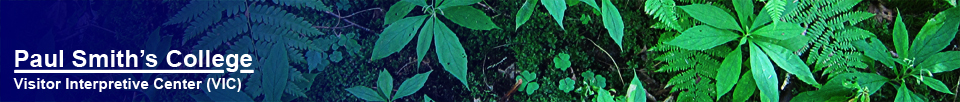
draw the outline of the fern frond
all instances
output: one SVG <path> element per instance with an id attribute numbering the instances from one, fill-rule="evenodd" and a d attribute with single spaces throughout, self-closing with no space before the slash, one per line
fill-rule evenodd
<path id="1" fill-rule="evenodd" d="M 297 34 L 301 34 L 309 36 L 313 36 L 324 35 L 320 31 L 315 28 L 314 29 L 312 24 L 305 21 L 302 17 L 298 17 L 286 11 L 276 7 L 261 5 L 255 5 L 250 8 L 250 13 L 251 21 L 262 23 L 272 26 L 283 28 L 282 30 L 288 30 L 293 31 Z M 287 33 L 290 34 L 295 34 L 293 33 Z"/>
<path id="2" fill-rule="evenodd" d="M 303 8 L 304 7 L 309 8 L 314 10 L 323 11 L 330 11 L 331 9 L 332 8 L 328 7 L 321 2 L 323 1 L 313 0 L 271 0 L 274 2 L 273 3 L 282 5 L 287 6 L 291 6 L 299 8 Z"/>
<path id="3" fill-rule="evenodd" d="M 241 34 L 249 31 L 248 20 L 244 17 L 238 17 L 226 21 L 222 25 L 217 27 L 213 29 L 205 36 L 201 38 L 198 42 L 199 43 L 192 48 L 194 49 L 215 49 L 227 41 Z"/>
<path id="4" fill-rule="evenodd" d="M 676 5 L 674 1 L 672 0 L 647 0 L 645 3 L 644 13 L 645 11 L 648 15 L 652 15 L 652 16 L 657 19 L 668 28 L 671 29 L 678 31 L 682 31 L 683 30 L 680 26 L 678 22 L 678 16 L 676 12 Z"/>
<path id="5" fill-rule="evenodd" d="M 305 93 L 306 90 L 303 90 L 305 89 L 298 86 L 294 83 L 290 82 L 291 83 L 286 83 L 286 87 L 285 88 L 284 93 L 292 95 L 299 97 L 307 97 Z"/>

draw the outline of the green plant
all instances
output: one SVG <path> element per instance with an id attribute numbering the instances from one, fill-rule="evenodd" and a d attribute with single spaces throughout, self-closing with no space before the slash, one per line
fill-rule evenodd
<path id="1" fill-rule="evenodd" d="M 566 71 L 570 66 L 571 68 L 571 62 L 569 61 L 570 57 L 571 56 L 565 53 L 561 53 L 556 56 L 555 56 L 553 60 L 555 68 L 561 69 L 561 71 Z"/>
<path id="2" fill-rule="evenodd" d="M 333 45 L 338 41 L 333 39 L 344 39 L 327 35 L 314 28 L 313 24 L 289 12 L 284 8 L 295 8 L 306 11 L 317 11 L 328 12 L 332 10 L 319 1 L 274 0 L 270 3 L 264 0 L 217 1 L 193 0 L 162 25 L 174 25 L 185 24 L 180 27 L 185 27 L 181 44 L 188 47 L 192 50 L 207 50 L 222 51 L 228 53 L 252 53 L 258 64 L 254 64 L 255 73 L 251 74 L 241 73 L 215 74 L 208 74 L 207 77 L 214 78 L 228 77 L 245 79 L 243 93 L 227 90 L 204 91 L 204 95 L 193 95 L 207 97 L 193 97 L 199 100 L 226 101 L 256 101 L 253 99 L 263 99 L 257 101 L 287 101 L 306 96 L 304 92 L 311 84 L 316 74 L 309 74 L 310 70 L 302 72 L 290 64 L 308 63 L 304 57 L 303 52 L 323 53 L 332 56 L 344 57 L 341 52 L 355 53 L 352 47 L 341 44 Z M 324 61 L 338 60 L 329 58 L 320 58 Z M 346 49 L 336 50 L 341 47 L 346 47 Z"/>
<path id="3" fill-rule="evenodd" d="M 809 54 L 806 60 L 806 64 L 812 65 L 814 72 L 821 71 L 831 77 L 837 75 L 854 71 L 868 67 L 865 61 L 862 51 L 856 50 L 852 43 L 859 40 L 874 35 L 868 31 L 855 26 L 862 21 L 874 17 L 874 14 L 862 11 L 852 11 L 852 8 L 858 4 L 862 0 L 813 0 L 807 1 L 792 2 L 785 5 L 788 6 L 782 17 L 785 22 L 805 24 L 807 29 L 806 34 L 811 39 L 794 39 L 797 40 L 810 40 L 809 47 L 804 47 L 801 49 L 808 49 Z"/>
<path id="4" fill-rule="evenodd" d="M 610 36 L 618 46 L 621 50 L 623 48 L 622 39 L 624 35 L 624 26 L 622 18 L 617 8 L 613 4 L 610 0 L 601 0 L 602 7 L 598 6 L 595 0 L 579 0 L 594 8 L 594 10 L 600 11 L 600 15 L 604 26 Z M 567 6 L 573 6 L 571 5 L 567 5 L 567 2 L 572 0 L 526 0 L 523 5 L 517 13 L 516 25 L 515 29 L 517 29 L 522 25 L 529 20 L 532 13 L 536 7 L 536 2 L 539 1 L 546 9 L 551 15 L 561 29 L 565 29 L 563 26 L 563 19 Z"/>
<path id="5" fill-rule="evenodd" d="M 565 78 L 561 80 L 560 80 L 558 85 L 559 89 L 565 92 L 569 92 L 573 90 L 575 87 L 576 82 L 570 78 Z"/>
<path id="6" fill-rule="evenodd" d="M 954 94 L 939 80 L 932 78 L 933 73 L 939 73 L 948 71 L 952 71 L 960 67 L 960 51 L 950 51 L 942 52 L 956 36 L 960 22 L 960 14 L 960 8 L 954 7 L 941 12 L 929 20 L 925 24 L 916 36 L 912 43 L 909 43 L 909 35 L 901 16 L 897 15 L 893 31 L 893 40 L 897 57 L 889 55 L 885 45 L 876 38 L 870 38 L 868 43 L 865 39 L 854 43 L 857 48 L 863 50 L 866 56 L 879 62 L 885 66 L 892 69 L 895 77 L 889 81 L 892 85 L 900 84 L 897 90 L 896 101 L 904 102 L 919 101 L 926 101 L 926 98 L 911 91 L 907 86 L 917 84 L 929 87 L 937 91 L 950 94 Z M 874 89 L 869 92 L 873 93 Z M 881 82 L 889 82 L 885 80 Z M 874 86 L 878 88 L 881 86 Z"/>
<path id="7" fill-rule="evenodd" d="M 382 101 L 391 102 L 397 99 L 407 96 L 411 95 L 421 89 L 432 71 L 427 72 L 415 75 L 402 83 L 397 90 L 396 93 L 392 93 L 394 85 L 393 82 L 393 77 L 386 70 L 380 71 L 379 77 L 377 81 L 377 90 L 374 90 L 368 87 L 364 86 L 356 86 L 345 89 L 350 93 L 359 98 L 369 101 Z M 429 99 L 428 97 L 424 96 L 424 97 Z"/>
<path id="8" fill-rule="evenodd" d="M 537 79 L 537 75 L 536 73 L 532 73 L 528 71 L 523 71 L 522 73 L 521 71 L 520 77 L 516 77 L 517 80 L 521 80 L 523 81 L 519 87 L 517 88 L 521 89 L 518 91 L 523 91 L 527 93 L 528 95 L 539 89 L 540 85 L 539 83 L 535 82 L 533 82 Z"/>
<path id="9" fill-rule="evenodd" d="M 677 10 L 674 0 L 646 0 L 644 11 L 655 18 L 660 21 L 650 27 L 655 28 L 666 29 L 668 32 L 661 33 L 658 41 L 656 45 L 648 50 L 652 52 L 663 52 L 654 58 L 655 61 L 661 61 L 666 64 L 661 65 L 655 72 L 668 73 L 675 73 L 666 84 L 666 87 L 670 87 L 671 92 L 680 92 L 676 100 L 679 101 L 691 101 L 706 102 L 713 101 L 714 97 L 717 97 L 715 78 L 717 75 L 717 69 L 724 54 L 729 53 L 732 49 L 726 46 L 719 46 L 711 48 L 707 50 L 690 50 L 664 43 L 673 40 L 677 36 L 679 31 L 683 31 L 693 26 L 696 21 L 691 18 L 680 10 Z"/>
<path id="10" fill-rule="evenodd" d="M 733 4 L 739 20 L 737 20 L 724 10 L 714 6 L 702 4 L 695 4 L 679 7 L 693 18 L 705 24 L 697 26 L 687 29 L 674 39 L 664 43 L 690 50 L 706 50 L 721 45 L 739 38 L 740 40 L 734 50 L 727 54 L 722 62 L 719 66 L 718 73 L 728 73 L 716 75 L 717 82 L 716 87 L 718 96 L 722 96 L 733 88 L 740 78 L 740 71 L 743 60 L 741 46 L 748 46 L 750 58 L 750 67 L 757 86 L 761 93 L 761 100 L 767 102 L 779 101 L 778 79 L 771 60 L 777 64 L 782 69 L 797 76 L 802 81 L 815 87 L 821 87 L 814 78 L 807 65 L 803 63 L 797 55 L 791 52 L 799 50 L 795 43 L 805 44 L 806 42 L 802 40 L 789 40 L 798 37 L 806 37 L 801 35 L 806 29 L 797 24 L 775 21 L 768 19 L 770 15 L 765 10 L 755 17 L 753 14 L 753 5 L 752 0 L 735 0 Z M 780 22 L 770 24 L 770 22 Z"/>
<path id="11" fill-rule="evenodd" d="M 371 56 L 371 60 L 381 59 L 399 51 L 417 35 L 419 28 L 419 35 L 416 48 L 418 63 L 422 61 L 433 41 L 436 40 L 436 51 L 439 61 L 445 70 L 453 74 L 455 78 L 459 79 L 464 86 L 467 86 L 467 57 L 463 47 L 460 43 L 459 38 L 439 19 L 439 15 L 443 15 L 448 19 L 457 24 L 470 29 L 479 30 L 488 30 L 498 28 L 491 20 L 490 17 L 486 16 L 481 10 L 474 8 L 468 5 L 480 2 L 480 0 L 436 0 L 431 4 L 427 4 L 425 0 L 402 0 L 392 5 L 384 18 L 384 24 L 390 24 L 384 30 L 376 42 Z M 422 7 L 426 15 L 406 17 L 416 6 Z"/>
<path id="12" fill-rule="evenodd" d="M 617 97 L 615 100 L 615 95 L 612 95 L 605 87 L 605 80 L 602 76 L 598 75 L 594 75 L 594 73 L 588 71 L 580 74 L 585 78 L 581 82 L 584 84 L 582 88 L 577 88 L 577 92 L 582 94 L 581 98 L 585 100 L 592 96 L 594 102 L 643 102 L 647 101 L 646 91 L 642 84 L 639 80 L 635 74 L 631 82 L 627 86 L 627 91 L 624 97 Z M 571 90 L 574 86 L 574 81 L 569 78 L 561 80 L 560 85 L 562 91 L 569 92 L 564 87 L 569 87 Z"/>

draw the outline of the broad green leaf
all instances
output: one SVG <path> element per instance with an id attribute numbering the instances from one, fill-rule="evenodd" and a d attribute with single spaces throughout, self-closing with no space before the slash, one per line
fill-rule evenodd
<path id="1" fill-rule="evenodd" d="M 580 0 L 564 0 L 568 7 L 569 6 L 577 6 L 575 5 L 579 4 Z"/>
<path id="2" fill-rule="evenodd" d="M 734 0 L 733 3 L 733 5 L 736 10 L 737 17 L 739 18 L 740 24 L 741 25 L 743 25 L 743 27 L 749 27 L 745 25 L 753 24 L 752 23 L 752 17 L 754 14 L 754 7 L 753 0 Z M 721 95 L 723 94 L 719 95 L 717 96 L 723 96 Z M 746 29 L 748 28 L 744 28 L 742 29 Z"/>
<path id="3" fill-rule="evenodd" d="M 612 97 L 611 95 L 607 90 L 601 89 L 599 90 L 597 90 L 597 95 L 595 99 L 595 102 L 615 102 L 614 99 L 613 95 Z"/>
<path id="4" fill-rule="evenodd" d="M 752 23 L 751 28 L 754 28 L 753 30 L 757 30 L 755 28 L 758 28 L 768 24 L 767 23 L 773 22 L 772 21 L 769 14 L 767 12 L 769 11 L 765 10 L 761 10 L 758 15 L 754 20 Z"/>
<path id="5" fill-rule="evenodd" d="M 433 102 L 433 99 L 429 97 L 425 94 L 424 95 L 424 102 Z"/>
<path id="6" fill-rule="evenodd" d="M 417 56 L 417 67 L 419 68 L 421 62 L 422 62 L 423 58 L 427 53 L 433 43 L 434 36 L 435 34 L 433 33 L 439 33 L 439 30 L 435 30 L 440 28 L 436 24 L 436 22 L 440 22 L 440 20 L 438 20 L 436 16 L 432 16 L 428 18 L 428 19 L 421 29 L 420 28 L 420 33 L 418 37 L 417 48 L 416 46 Z"/>
<path id="7" fill-rule="evenodd" d="M 721 30 L 709 26 L 701 25 L 697 26 L 688 29 L 673 39 L 672 41 L 666 42 L 666 44 L 678 46 L 678 47 L 691 50 L 704 50 L 709 49 L 728 42 L 734 40 L 741 36 L 737 34 L 726 30 Z"/>
<path id="8" fill-rule="evenodd" d="M 288 65 L 289 63 L 287 48 L 284 44 L 280 43 L 274 43 L 270 48 L 269 57 L 263 66 L 271 66 L 269 67 L 261 67 L 262 75 L 263 88 L 264 100 L 262 101 L 279 101 L 281 98 L 287 85 L 287 81 L 289 77 L 289 71 L 292 67 Z"/>
<path id="9" fill-rule="evenodd" d="M 393 89 L 393 77 L 385 70 L 384 70 L 380 72 L 379 77 L 377 81 L 377 88 L 383 93 L 383 97 L 389 97 L 392 95 Z"/>
<path id="10" fill-rule="evenodd" d="M 381 94 L 377 92 L 370 88 L 363 86 L 354 86 L 356 87 L 347 88 L 346 90 L 350 93 L 359 98 L 368 101 L 386 101 L 386 99 L 380 95 Z"/>
<path id="11" fill-rule="evenodd" d="M 629 102 L 646 102 L 646 91 L 642 84 L 642 82 L 640 82 L 636 74 L 634 77 L 628 87 L 626 97 L 627 97 L 626 101 Z"/>
<path id="12" fill-rule="evenodd" d="M 604 26 L 607 30 L 610 36 L 620 48 L 621 49 L 623 48 L 622 39 L 624 35 L 624 26 L 623 21 L 619 12 L 617 8 L 612 4 L 610 0 L 602 0 L 602 4 L 603 6 L 601 11 L 602 13 L 602 18 L 604 25 Z"/>
<path id="13" fill-rule="evenodd" d="M 955 19 L 960 17 L 960 8 L 954 7 L 955 8 L 948 9 L 935 16 L 935 17 L 927 21 L 927 24 L 925 24 L 911 46 L 910 52 L 913 58 L 915 56 L 917 62 L 922 62 L 931 55 L 935 54 L 940 51 L 947 47 L 957 34 L 958 30 L 958 26 L 960 26 L 960 19 Z"/>
<path id="14" fill-rule="evenodd" d="M 462 6 L 474 4 L 478 3 L 482 0 L 444 0 L 438 7 L 441 9 L 445 9 L 451 7 Z"/>
<path id="15" fill-rule="evenodd" d="M 553 61 L 556 69 L 557 68 L 561 69 L 561 71 L 564 71 L 570 67 L 572 66 L 571 62 L 569 61 L 570 57 L 571 56 L 565 53 L 561 53 L 554 57 Z"/>
<path id="16" fill-rule="evenodd" d="M 534 91 L 535 93 L 535 90 L 539 89 L 540 85 L 539 84 L 535 82 L 532 82 L 528 84 L 526 88 L 526 93 L 529 95 L 533 93 Z"/>
<path id="17" fill-rule="evenodd" d="M 754 43 L 750 43 L 750 57 L 751 69 L 753 73 L 753 77 L 755 81 L 760 92 L 760 97 L 763 102 L 779 102 L 779 90 L 777 89 L 778 85 L 778 78 L 772 64 L 771 64 L 769 59 L 767 55 L 763 53 L 763 51 Z"/>
<path id="18" fill-rule="evenodd" d="M 918 80 L 922 81 L 922 83 L 931 88 L 937 91 L 944 92 L 942 93 L 955 94 L 949 90 L 945 84 L 939 80 L 936 79 L 931 77 L 924 76 L 920 76 L 920 77 Z M 954 57 L 956 57 L 955 55 Z"/>
<path id="19" fill-rule="evenodd" d="M 910 53 L 908 53 L 909 49 L 909 35 L 902 18 L 898 12 L 895 22 L 893 32 L 893 39 L 896 50 L 895 50 L 898 55 L 903 58 L 910 58 Z"/>
<path id="20" fill-rule="evenodd" d="M 425 2 L 428 0 L 402 0 L 400 1 L 405 1 L 413 4 L 416 5 L 425 7 L 429 5 Z"/>
<path id="21" fill-rule="evenodd" d="M 489 16 L 488 16 L 482 11 L 471 6 L 457 6 L 455 7 L 450 7 L 442 10 L 445 12 L 444 17 L 459 25 L 475 30 L 489 30 L 493 29 L 498 28 L 493 22 Z"/>
<path id="22" fill-rule="evenodd" d="M 597 4 L 595 0 L 579 0 L 581 1 L 594 8 L 596 9 L 594 10 L 601 10 L 601 9 Z"/>
<path id="23" fill-rule="evenodd" d="M 856 41 L 853 43 L 855 47 L 863 51 L 866 56 L 870 58 L 880 62 L 885 65 L 889 68 L 893 68 L 894 66 L 894 60 L 884 45 L 878 39 L 874 38 L 870 38 L 871 43 L 870 41 L 869 43 L 864 40 Z"/>
<path id="24" fill-rule="evenodd" d="M 377 59 L 384 58 L 392 54 L 401 50 L 408 43 L 409 43 L 417 32 L 417 29 L 422 25 L 424 20 L 428 16 L 424 15 L 422 16 L 408 17 L 395 22 L 384 29 L 377 41 L 372 52 L 371 60 L 375 60 Z"/>
<path id="25" fill-rule="evenodd" d="M 398 1 L 398 2 L 391 6 L 385 15 L 383 25 L 385 25 L 390 24 L 399 20 L 403 18 L 416 7 L 416 5 L 409 2 L 403 1 Z"/>
<path id="26" fill-rule="evenodd" d="M 753 76 L 752 71 L 746 71 L 740 78 L 740 79 L 737 84 L 733 94 L 733 102 L 744 102 L 750 98 L 754 93 L 757 89 L 757 86 L 754 80 Z"/>
<path id="27" fill-rule="evenodd" d="M 434 35 L 437 52 L 438 59 L 444 69 L 454 75 L 455 78 L 459 79 L 464 86 L 468 86 L 467 81 L 467 56 L 463 47 L 455 33 L 454 33 L 442 22 L 434 22 L 434 25 L 439 27 L 439 29 L 434 29 L 436 33 Z"/>
<path id="28" fill-rule="evenodd" d="M 566 79 L 562 79 L 559 83 L 559 89 L 563 91 L 563 92 L 567 92 L 567 93 L 573 90 L 576 83 L 570 78 L 564 78 Z"/>
<path id="29" fill-rule="evenodd" d="M 789 50 L 780 46 L 763 42 L 754 42 L 762 48 L 772 61 L 773 61 L 782 69 L 790 73 L 795 75 L 802 81 L 815 87 L 820 88 L 821 86 L 816 80 L 813 75 L 808 66 L 796 55 Z"/>
<path id="30" fill-rule="evenodd" d="M 521 6 L 516 15 L 517 17 L 516 21 L 516 25 L 515 29 L 517 29 L 522 25 L 529 20 L 532 14 L 532 12 L 536 10 L 538 0 L 526 0 L 524 4 Z"/>
<path id="31" fill-rule="evenodd" d="M 722 9 L 711 5 L 701 4 L 691 4 L 693 5 L 681 6 L 679 7 L 689 14 L 692 17 L 706 24 L 721 29 L 725 29 L 741 31 L 740 26 L 734 18 L 728 13 Z"/>
<path id="32" fill-rule="evenodd" d="M 568 8 L 563 0 L 542 0 L 541 3 L 547 10 L 557 22 L 561 29 L 564 29 L 563 24 L 563 19 L 565 11 Z"/>
<path id="33" fill-rule="evenodd" d="M 945 1 L 949 2 L 947 3 L 949 4 L 955 7 L 956 7 L 957 1 L 958 0 L 943 0 Z"/>
<path id="34" fill-rule="evenodd" d="M 960 55 L 960 51 L 948 51 L 946 52 L 942 52 L 938 53 L 935 55 L 930 57 L 926 60 L 920 64 L 920 67 L 925 70 L 930 71 L 930 73 L 937 73 L 951 71 L 955 70 L 960 67 Z"/>
<path id="35" fill-rule="evenodd" d="M 406 96 L 411 95 L 419 90 L 423 87 L 423 85 L 427 80 L 429 76 L 432 72 L 432 70 L 427 72 L 415 75 L 402 83 L 401 84 L 397 90 L 396 94 L 391 98 L 391 100 L 395 100 Z"/>
<path id="36" fill-rule="evenodd" d="M 789 23 L 783 22 L 784 23 L 779 23 L 773 24 L 760 28 L 752 33 L 752 34 L 773 38 L 779 40 L 784 40 L 792 38 L 799 36 L 802 36 L 802 34 L 806 29 L 802 27 L 798 24 L 793 23 Z"/>
<path id="37" fill-rule="evenodd" d="M 716 70 L 721 74 L 717 74 L 716 78 L 717 82 L 716 84 L 718 96 L 722 96 L 731 90 L 732 90 L 733 86 L 737 84 L 741 72 L 742 58 L 742 50 L 738 45 L 733 51 L 729 52 L 723 60 L 720 66 L 720 69 Z M 720 97 L 717 97 L 719 101 Z"/>
<path id="38" fill-rule="evenodd" d="M 872 73 L 846 73 L 838 76 L 852 77 L 856 77 L 857 83 L 861 85 L 859 86 L 863 89 L 868 89 L 870 94 L 874 94 L 876 92 L 881 89 L 881 88 L 885 83 L 889 81 L 889 79 L 880 75 Z"/>
<path id="39" fill-rule="evenodd" d="M 897 93 L 895 97 L 895 102 L 924 102 L 924 99 L 923 99 L 912 92 L 908 89 L 907 88 L 905 84 L 901 83 L 900 87 L 898 88 Z"/>

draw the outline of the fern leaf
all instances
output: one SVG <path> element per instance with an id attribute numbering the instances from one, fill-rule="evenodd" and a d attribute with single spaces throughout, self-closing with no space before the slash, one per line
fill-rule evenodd
<path id="1" fill-rule="evenodd" d="M 313 29 L 313 25 L 305 21 L 302 17 L 298 17 L 286 11 L 276 7 L 260 5 L 255 5 L 250 8 L 250 13 L 251 21 L 263 23 L 265 24 L 282 28 L 284 28 L 280 30 L 290 30 L 296 33 L 287 33 L 290 34 L 301 34 L 311 36 L 324 35 L 318 30 L 314 28 Z"/>
<path id="2" fill-rule="evenodd" d="M 290 82 L 291 83 L 287 83 L 287 85 L 285 87 L 284 93 L 290 94 L 299 97 L 307 97 L 304 89 L 298 86 L 294 83 Z"/>
<path id="3" fill-rule="evenodd" d="M 198 42 L 199 43 L 192 48 L 195 49 L 205 49 L 209 50 L 211 49 L 215 49 L 227 41 L 237 36 L 242 33 L 249 31 L 249 28 L 247 23 L 247 19 L 244 17 L 238 17 L 226 21 L 220 26 L 211 30 L 207 35 L 201 38 Z"/>

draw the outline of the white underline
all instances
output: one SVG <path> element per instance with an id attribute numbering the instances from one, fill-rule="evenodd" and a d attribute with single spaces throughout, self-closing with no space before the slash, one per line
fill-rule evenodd
<path id="1" fill-rule="evenodd" d="M 225 73 L 225 70 L 185 70 L 182 69 L 178 70 L 14 70 L 14 73 Z M 252 73 L 255 71 L 251 70 L 240 70 L 241 73 Z"/>

